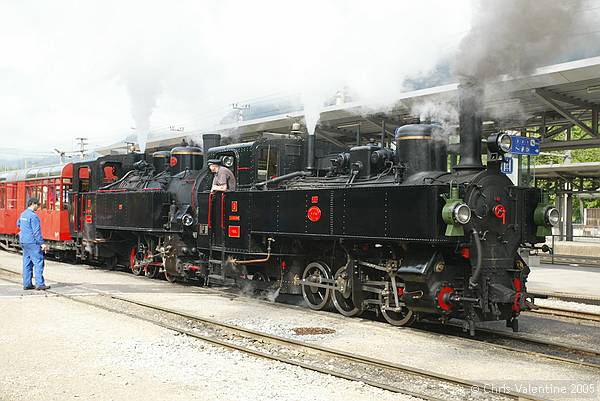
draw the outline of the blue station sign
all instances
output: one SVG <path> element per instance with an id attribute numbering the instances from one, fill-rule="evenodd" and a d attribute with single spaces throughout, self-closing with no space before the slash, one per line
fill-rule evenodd
<path id="1" fill-rule="evenodd" d="M 511 136 L 512 142 L 510 153 L 515 155 L 519 155 L 538 156 L 540 152 L 540 144 L 541 140 L 536 138 L 530 138 L 519 136 Z"/>

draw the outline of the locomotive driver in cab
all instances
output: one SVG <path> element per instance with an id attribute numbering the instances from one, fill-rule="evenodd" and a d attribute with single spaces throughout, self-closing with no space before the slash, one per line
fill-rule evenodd
<path id="1" fill-rule="evenodd" d="M 208 161 L 208 165 L 211 172 L 215 174 L 212 183 L 211 192 L 217 192 L 234 191 L 236 188 L 236 180 L 234 174 L 226 167 L 222 165 L 222 159 L 211 159 Z"/>

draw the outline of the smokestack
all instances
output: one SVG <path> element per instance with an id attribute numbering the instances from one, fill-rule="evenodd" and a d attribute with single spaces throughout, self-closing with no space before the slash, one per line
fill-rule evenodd
<path id="1" fill-rule="evenodd" d="M 307 170 L 312 171 L 316 170 L 315 169 L 315 149 L 316 143 L 315 134 L 310 134 L 309 132 L 308 137 L 307 148 L 308 152 L 307 157 Z"/>
<path id="2" fill-rule="evenodd" d="M 207 151 L 214 147 L 220 146 L 221 135 L 219 134 L 204 134 L 203 136 L 202 134 L 203 146 L 203 151 L 206 156 Z"/>
<path id="3" fill-rule="evenodd" d="M 315 144 L 316 146 L 315 137 L 315 129 L 314 126 L 312 130 L 308 130 L 307 145 L 307 170 L 311 172 L 315 169 Z M 291 133 L 294 135 L 301 135 L 302 131 L 300 123 L 294 122 L 291 127 Z"/>
<path id="4" fill-rule="evenodd" d="M 453 169 L 460 170 L 483 170 L 484 168 L 481 159 L 481 153 L 482 147 L 481 143 L 482 125 L 482 119 L 480 114 L 482 109 L 481 103 L 483 92 L 481 87 L 477 86 L 474 82 L 469 80 L 461 83 L 458 89 L 459 96 L 458 103 L 459 109 L 460 163 Z"/>

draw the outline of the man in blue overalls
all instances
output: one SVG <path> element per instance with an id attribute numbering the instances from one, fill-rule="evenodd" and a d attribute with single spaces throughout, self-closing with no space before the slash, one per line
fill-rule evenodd
<path id="1" fill-rule="evenodd" d="M 28 290 L 35 288 L 38 290 L 45 290 L 51 287 L 45 285 L 43 276 L 44 262 L 44 253 L 49 247 L 44 243 L 41 232 L 40 220 L 35 212 L 39 209 L 40 203 L 37 198 L 31 197 L 27 203 L 27 208 L 20 216 L 16 224 L 20 229 L 19 237 L 21 246 L 23 253 L 23 289 Z M 32 284 L 32 280 L 33 268 L 35 271 L 36 288 Z"/>

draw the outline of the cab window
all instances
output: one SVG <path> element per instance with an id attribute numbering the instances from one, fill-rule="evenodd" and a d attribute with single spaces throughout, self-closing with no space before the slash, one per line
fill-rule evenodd
<path id="1" fill-rule="evenodd" d="M 260 182 L 265 181 L 269 179 L 275 178 L 278 174 L 278 148 L 270 145 L 265 145 L 258 148 L 257 173 L 257 181 Z"/>
<path id="2" fill-rule="evenodd" d="M 119 178 L 120 172 L 120 168 L 121 164 L 119 163 L 107 163 L 102 166 L 103 177 L 103 184 L 107 184 L 111 183 L 115 181 Z"/>
<path id="3" fill-rule="evenodd" d="M 82 166 L 84 167 L 79 167 L 78 172 L 78 186 L 79 192 L 89 192 L 89 190 L 90 170 L 88 166 Z"/>

